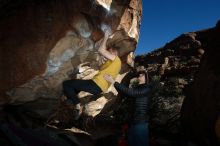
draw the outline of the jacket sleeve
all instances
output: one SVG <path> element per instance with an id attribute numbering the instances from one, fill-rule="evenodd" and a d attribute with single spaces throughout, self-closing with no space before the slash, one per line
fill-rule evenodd
<path id="1" fill-rule="evenodd" d="M 115 81 L 114 86 L 118 92 L 119 92 L 125 95 L 125 96 L 132 97 L 139 97 L 148 93 L 150 89 L 148 87 L 139 89 L 137 88 L 129 88 L 122 84 L 119 84 L 117 81 L 116 83 Z"/>
<path id="2" fill-rule="evenodd" d="M 129 86 L 130 82 L 130 78 L 131 79 L 135 77 L 135 74 L 133 70 L 132 70 L 128 72 L 122 80 L 122 81 L 120 82 L 124 84 L 122 85 Z"/>

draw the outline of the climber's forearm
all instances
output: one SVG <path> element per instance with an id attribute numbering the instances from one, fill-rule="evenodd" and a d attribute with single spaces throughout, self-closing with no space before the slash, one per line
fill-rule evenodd
<path id="1" fill-rule="evenodd" d="M 106 45 L 108 38 L 108 37 L 109 36 L 105 35 L 103 40 L 98 50 L 100 54 L 101 53 L 102 55 L 106 50 L 107 52 L 107 46 Z"/>

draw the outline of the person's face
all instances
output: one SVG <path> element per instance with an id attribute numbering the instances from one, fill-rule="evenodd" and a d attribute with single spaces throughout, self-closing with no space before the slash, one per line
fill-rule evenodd
<path id="1" fill-rule="evenodd" d="M 145 83 L 146 79 L 145 81 L 145 74 L 144 73 L 140 73 L 138 77 L 139 83 L 140 84 L 141 84 Z"/>

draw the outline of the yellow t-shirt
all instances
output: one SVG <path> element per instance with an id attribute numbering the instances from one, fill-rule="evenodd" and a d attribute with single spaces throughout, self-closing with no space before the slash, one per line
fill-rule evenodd
<path id="1" fill-rule="evenodd" d="M 99 72 L 98 71 L 98 75 L 97 73 L 92 80 L 100 87 L 103 92 L 106 92 L 110 85 L 104 78 L 105 73 L 106 74 L 110 75 L 115 79 L 119 72 L 120 72 L 121 68 L 121 61 L 119 57 L 118 56 L 112 61 L 113 60 L 109 60 L 102 65 Z"/>

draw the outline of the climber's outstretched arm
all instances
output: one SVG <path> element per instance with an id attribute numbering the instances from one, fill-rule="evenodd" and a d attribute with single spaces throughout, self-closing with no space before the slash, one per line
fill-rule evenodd
<path id="1" fill-rule="evenodd" d="M 104 39 L 102 42 L 102 45 L 101 43 L 99 50 L 98 48 L 98 52 L 106 58 L 110 60 L 114 60 L 116 56 L 117 55 L 112 54 L 108 49 L 107 51 L 107 47 L 106 44 L 110 34 L 107 30 L 107 32 L 105 32 Z"/>

